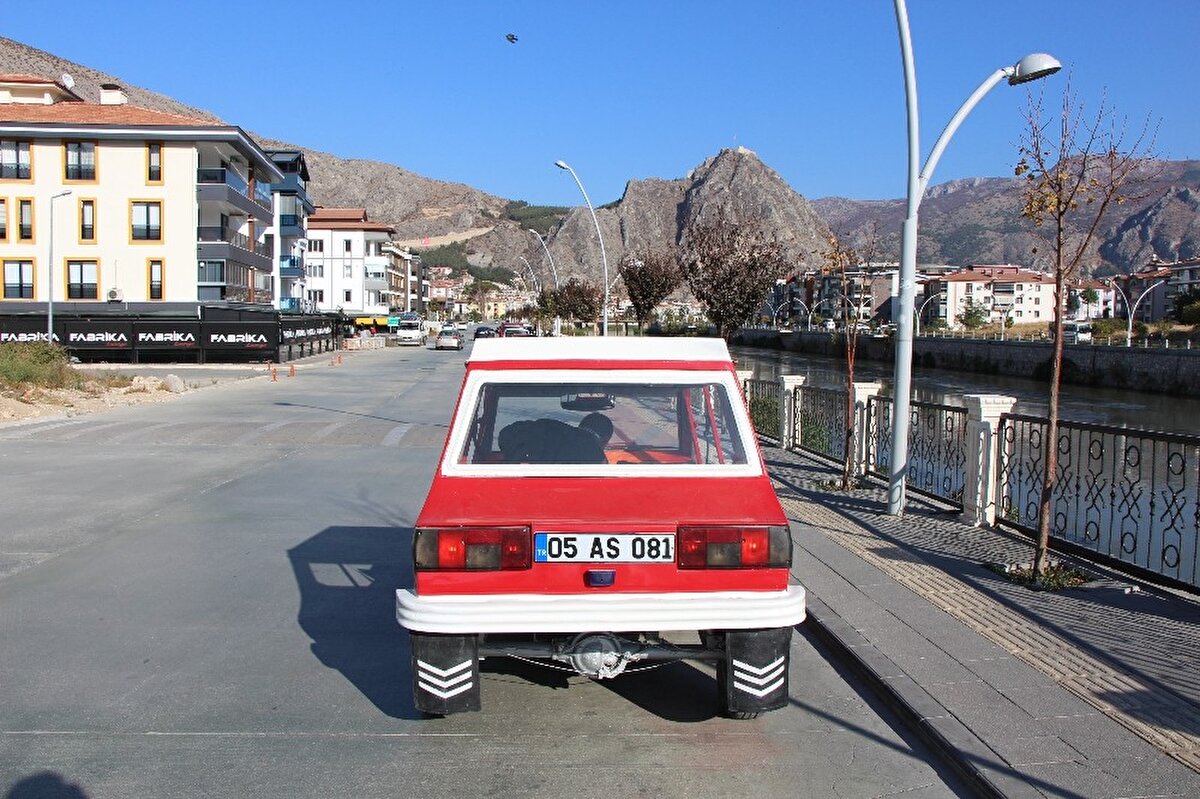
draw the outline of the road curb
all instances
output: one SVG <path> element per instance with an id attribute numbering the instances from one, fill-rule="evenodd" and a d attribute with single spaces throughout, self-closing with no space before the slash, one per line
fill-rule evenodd
<path id="1" fill-rule="evenodd" d="M 824 603 L 809 594 L 807 612 L 814 632 L 847 665 L 928 745 L 981 797 L 1044 797 L 1042 793 L 1013 775 L 1000 772 L 985 765 L 997 761 L 999 756 L 937 700 L 903 672 L 899 667 Z"/>

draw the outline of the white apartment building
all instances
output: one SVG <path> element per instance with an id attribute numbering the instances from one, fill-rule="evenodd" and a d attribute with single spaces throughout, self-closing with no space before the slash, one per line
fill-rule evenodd
<path id="1" fill-rule="evenodd" d="M 350 316 L 387 317 L 392 307 L 393 280 L 389 280 L 389 269 L 397 269 L 386 249 L 391 249 L 390 238 L 394 230 L 388 225 L 369 221 L 365 208 L 327 208 L 318 206 L 315 213 L 307 217 L 308 237 L 304 260 L 305 297 L 317 311 L 339 311 Z"/>
<path id="2" fill-rule="evenodd" d="M 1054 276 L 1032 272 L 1015 265 L 977 265 L 952 273 L 929 278 L 926 282 L 925 295 L 917 298 L 918 310 L 923 304 L 926 308 L 920 315 L 923 325 L 934 319 L 942 319 L 949 329 L 958 329 L 963 326 L 957 319 L 970 305 L 980 305 L 986 309 L 992 322 L 998 323 L 1007 316 L 1016 324 L 1048 322 L 1054 318 Z"/>
<path id="3" fill-rule="evenodd" d="M 88 303 L 126 303 L 130 311 L 195 310 L 198 303 L 248 303 L 272 307 L 275 293 L 273 243 L 269 234 L 276 216 L 269 187 L 284 177 L 256 142 L 236 126 L 131 106 L 120 86 L 103 85 L 99 103 L 84 102 L 68 84 L 33 75 L 0 75 L 0 255 L 4 276 L 0 310 L 39 311 L 51 300 L 65 309 L 88 311 Z"/>

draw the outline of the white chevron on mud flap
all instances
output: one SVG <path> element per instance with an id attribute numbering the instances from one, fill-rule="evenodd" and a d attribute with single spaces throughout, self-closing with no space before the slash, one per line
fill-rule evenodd
<path id="1" fill-rule="evenodd" d="M 773 662 L 760 668 L 736 659 L 732 660 L 734 687 L 759 698 L 766 696 L 784 684 L 785 656 L 781 656 Z"/>
<path id="2" fill-rule="evenodd" d="M 473 672 L 473 660 L 468 660 L 447 669 L 442 669 L 418 659 L 417 663 L 418 669 L 418 686 L 423 690 L 444 699 L 450 698 L 466 691 L 473 687 L 471 679 Z"/>

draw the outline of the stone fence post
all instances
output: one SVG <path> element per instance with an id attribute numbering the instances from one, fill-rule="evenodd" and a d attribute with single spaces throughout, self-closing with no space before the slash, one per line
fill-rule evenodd
<path id="1" fill-rule="evenodd" d="M 778 379 L 780 398 L 779 406 L 780 418 L 779 423 L 781 448 L 787 450 L 799 444 L 799 430 L 792 430 L 792 420 L 798 418 L 794 410 L 794 405 L 797 401 L 796 389 L 802 386 L 805 380 L 805 376 L 799 375 L 780 375 Z"/>
<path id="2" fill-rule="evenodd" d="M 962 519 L 971 526 L 995 525 L 997 510 L 997 461 L 999 425 L 1000 415 L 1011 412 L 1017 400 L 1013 397 L 1002 395 L 966 394 L 963 398 L 968 411 L 968 419 L 966 427 L 966 456 Z"/>
<path id="3" fill-rule="evenodd" d="M 747 381 L 751 379 L 753 374 L 752 370 L 735 370 L 738 380 L 739 387 L 743 394 L 748 408 L 749 406 L 749 396 L 746 387 Z"/>
<path id="4" fill-rule="evenodd" d="M 854 382 L 852 388 L 855 408 L 854 419 L 854 452 L 853 475 L 857 477 L 861 477 L 867 474 L 868 469 L 870 423 L 868 399 L 881 391 L 882 383 L 874 381 Z"/>

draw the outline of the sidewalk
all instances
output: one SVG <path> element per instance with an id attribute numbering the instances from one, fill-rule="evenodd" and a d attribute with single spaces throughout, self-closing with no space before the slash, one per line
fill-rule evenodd
<path id="1" fill-rule="evenodd" d="M 881 485 L 843 493 L 826 487 L 841 471 L 764 443 L 764 453 L 797 542 L 793 571 L 809 591 L 809 623 L 839 656 L 844 656 L 898 713 L 952 763 L 984 795 L 1026 797 L 1200 796 L 1200 603 L 1192 597 L 1142 585 L 1129 578 L 1103 576 L 1076 590 L 1037 592 L 1013 584 L 984 567 L 985 563 L 1028 563 L 1032 558 L 1032 544 L 1002 531 L 966 526 L 953 511 L 911 495 L 903 518 L 885 515 L 886 495 Z"/>

